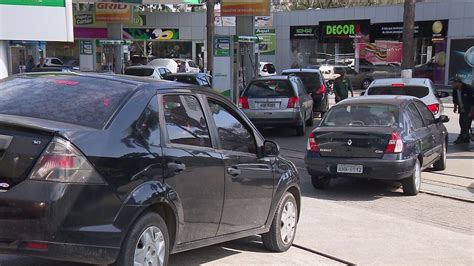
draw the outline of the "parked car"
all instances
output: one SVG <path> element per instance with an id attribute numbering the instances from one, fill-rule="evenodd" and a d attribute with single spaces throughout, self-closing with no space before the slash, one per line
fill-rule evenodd
<path id="1" fill-rule="evenodd" d="M 259 75 L 260 76 L 273 76 L 277 74 L 276 71 L 276 69 L 273 63 L 269 62 L 260 62 Z"/>
<path id="2" fill-rule="evenodd" d="M 164 58 L 158 58 L 150 61 L 147 65 L 155 67 L 164 67 L 170 70 L 172 74 L 173 73 L 177 73 L 178 71 L 178 64 L 174 59 Z"/>
<path id="3" fill-rule="evenodd" d="M 127 75 L 144 77 L 148 77 L 154 79 L 162 79 L 168 75 L 171 74 L 171 71 L 165 67 L 159 66 L 144 65 L 141 65 L 137 66 L 133 66 L 126 68 L 126 69 L 124 74 Z"/>
<path id="4" fill-rule="evenodd" d="M 43 67 L 35 67 L 30 70 L 30 73 L 37 72 L 70 72 L 72 71 L 71 67 L 65 66 L 45 66 Z"/>
<path id="5" fill-rule="evenodd" d="M 448 122 L 449 118 L 443 115 L 436 119 L 421 100 L 409 96 L 374 96 L 370 97 L 357 97 L 344 100 L 332 107 L 321 122 L 309 136 L 305 161 L 306 167 L 312 179 L 312 183 L 315 188 L 321 189 L 329 186 L 331 178 L 340 177 L 376 179 L 402 181 L 404 194 L 415 195 L 420 191 L 421 181 L 421 171 L 432 166 L 436 170 L 444 170 L 446 166 L 446 152 L 448 137 L 448 133 L 443 123 Z"/>
<path id="6" fill-rule="evenodd" d="M 366 69 L 362 68 L 360 72 L 355 71 L 353 68 L 346 66 L 338 66 L 324 65 L 319 68 L 325 78 L 331 87 L 333 86 L 333 82 L 336 78 L 340 76 L 341 71 L 346 70 L 346 75 L 351 81 L 353 87 L 358 89 L 362 89 L 364 90 L 368 88 L 372 81 L 376 79 L 400 77 L 401 73 L 400 68 L 393 65 L 375 66 L 369 71 Z"/>
<path id="7" fill-rule="evenodd" d="M 301 201 L 298 172 L 294 164 L 280 156 L 278 145 L 263 138 L 247 118 L 227 99 L 210 90 L 202 90 L 186 84 L 162 82 L 127 76 L 88 74 L 60 74 L 54 75 L 18 75 L 0 81 L 0 148 L 2 152 L 0 159 L 0 253 L 97 264 L 136 265 L 166 265 L 170 254 L 253 235 L 261 234 L 264 245 L 270 250 L 281 252 L 291 247 L 296 231 Z"/>
<path id="8" fill-rule="evenodd" d="M 189 84 L 197 85 L 198 86 L 212 88 L 212 78 L 209 74 L 203 73 L 177 73 L 175 74 L 170 74 L 168 75 L 163 79 L 167 80 L 181 82 Z"/>
<path id="9" fill-rule="evenodd" d="M 329 101 L 326 87 L 324 78 L 321 73 L 319 69 L 286 69 L 288 70 L 283 70 L 282 75 L 294 75 L 299 77 L 302 81 L 305 87 L 306 92 L 310 94 L 313 100 L 313 112 L 319 112 L 322 118 L 329 108 Z"/>
<path id="10" fill-rule="evenodd" d="M 395 79 L 381 79 L 375 80 L 363 94 L 364 96 L 377 95 L 405 95 L 417 97 L 422 101 L 435 116 L 436 118 L 444 114 L 444 107 L 441 98 L 448 97 L 450 93 L 444 92 L 437 92 L 432 81 L 430 79 L 418 78 L 404 79 L 399 78 Z"/>
<path id="11" fill-rule="evenodd" d="M 295 128 L 297 136 L 303 136 L 306 130 L 306 126 L 312 126 L 314 120 L 313 105 L 313 101 L 311 97 L 306 91 L 301 79 L 295 76 L 272 76 L 268 77 L 261 77 L 254 80 L 245 88 L 241 95 L 239 102 L 239 106 L 255 125 L 262 127 L 275 126 L 290 126 Z"/>
<path id="12" fill-rule="evenodd" d="M 188 73 L 199 73 L 200 71 L 199 66 L 193 61 L 189 59 L 174 59 L 175 61 L 178 65 L 178 68 L 181 62 L 184 62 L 185 64 L 185 72 Z"/>
<path id="13" fill-rule="evenodd" d="M 44 57 L 44 62 L 46 66 L 63 66 L 64 64 L 64 62 L 60 59 L 56 57 L 46 57 L 45 59 Z"/>

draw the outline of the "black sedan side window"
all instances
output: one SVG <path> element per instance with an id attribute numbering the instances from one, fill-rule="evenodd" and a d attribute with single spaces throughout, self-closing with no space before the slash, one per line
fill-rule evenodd
<path id="1" fill-rule="evenodd" d="M 425 125 L 430 125 L 434 123 L 435 121 L 435 119 L 431 111 L 429 111 L 427 107 L 421 102 L 416 101 L 415 104 L 422 116 L 425 122 Z"/>
<path id="2" fill-rule="evenodd" d="M 211 147 L 211 142 L 208 128 L 201 105 L 196 97 L 189 95 L 167 95 L 163 97 L 163 106 L 167 132 L 170 143 L 206 147 Z"/>
<path id="3" fill-rule="evenodd" d="M 414 129 L 418 129 L 423 127 L 424 126 L 422 117 L 413 103 L 412 103 L 408 105 L 408 113 L 413 124 Z"/>
<path id="4" fill-rule="evenodd" d="M 209 100 L 209 105 L 212 115 L 214 121 L 216 125 L 217 130 L 222 149 L 247 153 L 256 153 L 256 145 L 254 137 L 252 133 L 233 115 L 221 104 L 213 100 Z"/>

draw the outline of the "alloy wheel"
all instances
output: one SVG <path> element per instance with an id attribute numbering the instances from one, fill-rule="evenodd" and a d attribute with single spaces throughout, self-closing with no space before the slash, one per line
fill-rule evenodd
<path id="1" fill-rule="evenodd" d="M 134 258 L 134 266 L 159 266 L 164 265 L 165 251 L 165 240 L 163 234 L 159 228 L 155 226 L 150 226 L 142 233 L 138 241 L 135 249 Z"/>
<path id="2" fill-rule="evenodd" d="M 296 207 L 293 202 L 289 201 L 284 205 L 281 217 L 281 223 L 280 230 L 282 242 L 286 245 L 290 244 L 292 241 L 295 233 L 296 227 Z"/>

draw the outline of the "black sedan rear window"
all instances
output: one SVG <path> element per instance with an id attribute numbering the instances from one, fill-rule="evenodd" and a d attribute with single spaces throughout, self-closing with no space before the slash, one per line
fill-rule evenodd
<path id="1" fill-rule="evenodd" d="M 398 106 L 382 104 L 355 104 L 351 105 L 341 105 L 331 108 L 321 126 L 338 127 L 394 127 L 398 126 L 399 111 Z"/>
<path id="2" fill-rule="evenodd" d="M 288 80 L 258 80 L 251 83 L 244 93 L 244 97 L 255 98 L 269 98 L 273 97 L 284 98 L 288 98 L 296 95 L 295 94 L 293 88 L 291 84 Z"/>
<path id="3" fill-rule="evenodd" d="M 96 128 L 102 128 L 125 98 L 133 91 L 136 86 L 126 83 L 116 81 L 97 78 L 63 75 L 65 76 L 46 76 L 33 78 L 29 77 L 15 77 L 0 81 L 0 114 L 14 115 L 58 121 Z"/>
<path id="4" fill-rule="evenodd" d="M 322 85 L 322 81 L 319 74 L 318 73 L 310 72 L 293 72 L 295 73 L 289 72 L 284 72 L 285 75 L 289 75 L 291 74 L 296 76 L 300 78 L 302 81 L 304 85 L 307 92 L 310 93 L 317 91 L 321 86 Z"/>
<path id="5" fill-rule="evenodd" d="M 400 86 L 396 85 L 398 86 L 382 86 L 372 87 L 368 89 L 368 95 L 402 95 L 411 96 L 415 97 L 420 98 L 427 96 L 429 93 L 429 89 L 428 87 L 420 86 Z"/>
<path id="6" fill-rule="evenodd" d="M 143 76 L 147 77 L 152 75 L 154 71 L 154 69 L 144 68 L 130 68 L 125 70 L 125 75 L 142 76 Z"/>

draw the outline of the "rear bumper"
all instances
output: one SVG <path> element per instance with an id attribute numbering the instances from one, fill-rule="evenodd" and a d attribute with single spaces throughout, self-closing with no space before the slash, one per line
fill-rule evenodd
<path id="1" fill-rule="evenodd" d="M 114 220 L 122 203 L 105 185 L 77 185 L 25 180 L 8 191 L 0 193 L 0 253 L 15 255 L 25 255 L 60 260 L 67 260 L 79 262 L 102 264 L 114 263 L 124 236 L 123 230 L 114 225 Z M 45 250 L 26 248 L 26 242 L 47 243 L 49 247 Z"/>
<path id="2" fill-rule="evenodd" d="M 295 126 L 302 125 L 303 121 L 300 110 L 297 109 L 293 111 L 283 110 L 244 110 L 244 112 L 252 122 L 254 124 L 257 126 Z"/>
<path id="3" fill-rule="evenodd" d="M 407 159 L 398 159 L 393 155 L 384 155 L 384 157 L 379 159 L 365 158 L 338 158 L 322 157 L 317 154 L 311 153 L 307 153 L 305 160 L 305 164 L 309 174 L 313 176 L 345 177 L 358 178 L 363 178 L 385 180 L 400 180 L 409 177 L 413 172 L 415 160 L 411 158 Z M 359 174 L 337 173 L 337 164 L 342 164 L 363 165 L 363 173 Z"/>

